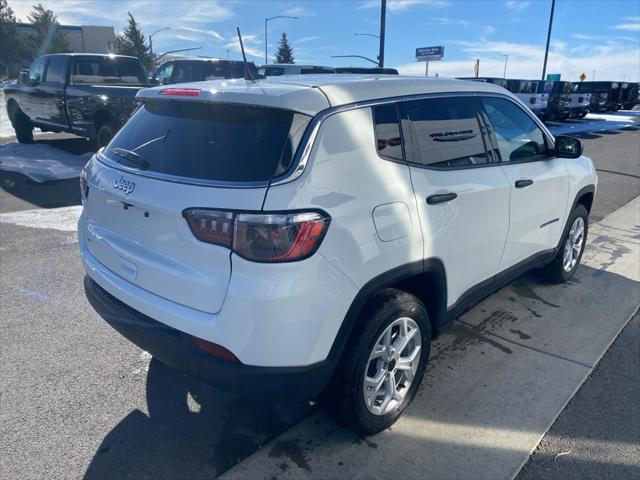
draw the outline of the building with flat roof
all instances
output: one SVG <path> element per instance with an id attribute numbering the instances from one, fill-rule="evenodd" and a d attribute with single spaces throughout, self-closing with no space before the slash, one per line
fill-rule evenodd
<path id="1" fill-rule="evenodd" d="M 69 51 L 75 53 L 115 53 L 115 31 L 113 26 L 90 26 L 86 25 L 80 26 L 61 25 L 58 29 L 58 32 L 65 33 L 69 40 Z M 30 23 L 18 23 L 17 26 L 19 32 L 25 36 L 34 30 Z"/>

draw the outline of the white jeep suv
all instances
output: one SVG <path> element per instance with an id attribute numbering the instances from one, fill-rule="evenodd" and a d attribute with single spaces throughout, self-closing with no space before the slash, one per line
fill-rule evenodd
<path id="1" fill-rule="evenodd" d="M 464 310 L 529 269 L 542 267 L 552 280 L 565 281 L 576 271 L 584 248 L 597 177 L 578 140 L 553 136 L 518 99 L 501 87 L 476 82 L 384 76 L 323 75 L 265 79 L 204 82 L 143 90 L 137 95 L 141 105 L 107 147 L 91 159 L 80 179 L 84 208 L 79 223 L 80 246 L 86 271 L 85 290 L 92 305 L 115 329 L 160 360 L 195 377 L 238 394 L 275 398 L 321 398 L 331 414 L 356 431 L 368 435 L 389 427 L 412 401 L 427 365 L 431 341 Z"/>

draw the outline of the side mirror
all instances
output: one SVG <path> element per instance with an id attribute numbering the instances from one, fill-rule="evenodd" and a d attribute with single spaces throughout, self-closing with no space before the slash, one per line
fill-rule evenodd
<path id="1" fill-rule="evenodd" d="M 159 85 L 159 84 L 158 80 L 154 77 L 150 77 L 149 80 L 149 85 L 151 86 L 155 86 Z"/>
<path id="2" fill-rule="evenodd" d="M 19 73 L 19 75 L 18 79 L 19 83 L 26 84 L 28 80 L 28 69 L 21 69 Z"/>
<path id="3" fill-rule="evenodd" d="M 583 148 L 580 140 L 568 136 L 560 135 L 555 138 L 555 152 L 557 157 L 568 158 L 577 158 L 581 156 L 583 152 Z"/>

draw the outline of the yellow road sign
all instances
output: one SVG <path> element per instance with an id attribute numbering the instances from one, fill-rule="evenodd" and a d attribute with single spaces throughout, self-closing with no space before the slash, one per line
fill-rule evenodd
<path id="1" fill-rule="evenodd" d="M 584 81 L 587 77 L 586 77 L 585 73 L 581 73 L 579 77 L 580 81 Z"/>

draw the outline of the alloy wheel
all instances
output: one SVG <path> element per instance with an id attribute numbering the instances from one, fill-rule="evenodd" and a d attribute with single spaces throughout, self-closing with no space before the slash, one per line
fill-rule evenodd
<path id="1" fill-rule="evenodd" d="M 569 231 L 567 239 L 564 246 L 563 259 L 563 269 L 567 272 L 571 272 L 577 263 L 583 246 L 584 238 L 584 221 L 582 217 L 577 217 L 574 221 Z"/>

